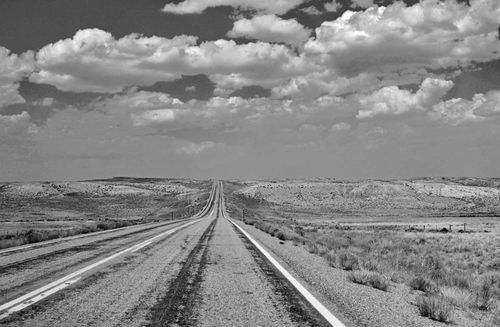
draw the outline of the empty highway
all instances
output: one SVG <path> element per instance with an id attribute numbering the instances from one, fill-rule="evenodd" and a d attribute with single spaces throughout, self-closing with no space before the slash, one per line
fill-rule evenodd
<path id="1" fill-rule="evenodd" d="M 206 207 L 198 214 L 186 220 L 136 226 L 108 232 L 71 238 L 0 252 L 0 324 L 9 326 L 345 326 L 261 245 L 226 214 L 221 182 L 214 182 Z"/>

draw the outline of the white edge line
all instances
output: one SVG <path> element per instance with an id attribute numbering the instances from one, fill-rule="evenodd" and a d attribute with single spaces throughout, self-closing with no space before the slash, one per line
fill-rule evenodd
<path id="1" fill-rule="evenodd" d="M 233 221 L 228 217 L 226 217 L 229 221 L 241 231 L 266 258 L 280 271 L 283 275 L 306 299 L 332 326 L 337 327 L 345 327 L 345 325 L 339 320 L 318 300 L 297 280 L 279 263 L 268 252 L 241 227 Z"/>
<path id="2" fill-rule="evenodd" d="M 81 275 L 86 272 L 111 260 L 123 254 L 137 250 L 149 244 L 153 241 L 164 236 L 174 233 L 178 230 L 193 224 L 201 220 L 202 218 L 187 223 L 164 232 L 149 239 L 114 254 L 68 275 L 35 290 L 0 306 L 0 311 L 5 311 L 27 300 L 37 296 L 41 293 L 45 292 L 62 284 L 67 282 L 72 279 Z M 9 311 L 1 315 L 0 316 L 1 320 L 10 314 Z M 34 304 L 33 302 L 28 305 Z"/>
<path id="3" fill-rule="evenodd" d="M 77 282 L 82 277 L 77 277 L 77 278 L 70 280 L 60 284 L 55 287 L 48 290 L 22 303 L 10 308 L 4 314 L 0 315 L 0 320 L 5 318 L 12 314 L 21 310 L 35 303 L 40 301 L 45 298 Z"/>

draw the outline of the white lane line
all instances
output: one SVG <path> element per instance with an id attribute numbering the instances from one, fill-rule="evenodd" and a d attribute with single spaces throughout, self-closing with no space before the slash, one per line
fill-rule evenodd
<path id="1" fill-rule="evenodd" d="M 229 221 L 241 231 L 252 243 L 256 247 L 283 275 L 307 300 L 332 326 L 337 327 L 345 327 L 345 325 L 339 320 L 318 300 L 297 280 L 280 264 L 272 257 L 270 253 L 266 250 L 255 240 L 241 227 L 233 221 L 228 217 L 226 217 Z"/>
<path id="2" fill-rule="evenodd" d="M 131 252 L 133 253 L 137 251 L 146 246 L 150 245 L 153 242 L 149 241 L 151 242 L 147 242 L 138 246 L 134 249 Z"/>
<path id="3" fill-rule="evenodd" d="M 211 190 L 209 196 L 209 198 L 207 202 L 200 212 L 199 212 L 193 217 L 200 217 L 204 215 L 208 209 L 210 205 L 215 193 L 216 184 L 215 181 L 212 185 Z"/>
<path id="4" fill-rule="evenodd" d="M 82 277 L 77 277 L 77 278 L 69 280 L 50 289 L 30 299 L 25 301 L 22 303 L 10 308 L 4 314 L 0 315 L 0 320 L 5 318 L 13 313 L 17 312 L 35 303 L 40 301 L 45 298 L 77 282 Z"/>
<path id="5" fill-rule="evenodd" d="M 171 234 L 183 228 L 200 221 L 203 218 L 187 223 L 164 232 L 140 243 L 118 252 L 97 262 L 87 266 L 77 271 L 46 285 L 15 299 L 0 306 L 0 312 L 7 310 L 29 299 L 31 299 L 55 287 L 81 275 L 88 271 L 97 267 L 126 253 L 131 252 L 145 246 L 158 239 Z M 7 312 L 0 316 L 4 318 L 10 314 Z M 33 302 L 28 305 L 34 304 Z"/>

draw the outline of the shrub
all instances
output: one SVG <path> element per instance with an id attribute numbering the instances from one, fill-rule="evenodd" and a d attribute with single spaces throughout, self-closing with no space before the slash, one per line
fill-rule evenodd
<path id="1" fill-rule="evenodd" d="M 324 255 L 324 257 L 328 264 L 332 267 L 336 267 L 336 255 L 334 251 L 330 251 Z"/>
<path id="2" fill-rule="evenodd" d="M 251 225 L 255 225 L 255 224 L 257 220 L 253 217 L 244 217 L 243 221 L 244 221 L 245 224 Z"/>
<path id="3" fill-rule="evenodd" d="M 279 229 L 275 236 L 280 240 L 284 241 L 291 238 L 287 237 L 287 236 L 286 232 L 280 229 L 280 231 Z"/>
<path id="4" fill-rule="evenodd" d="M 276 231 L 277 233 L 278 228 L 277 228 L 272 224 L 265 222 L 261 221 L 257 221 L 254 226 L 259 229 L 271 235 L 271 236 L 275 236 Z"/>
<path id="5" fill-rule="evenodd" d="M 497 307 L 493 313 L 491 318 L 490 319 L 487 323 L 485 327 L 496 327 L 500 326 L 500 307 Z"/>
<path id="6" fill-rule="evenodd" d="M 303 238 L 302 237 L 293 231 L 285 227 L 282 227 L 275 232 L 275 236 L 279 239 L 283 241 L 288 240 L 300 240 Z"/>
<path id="7" fill-rule="evenodd" d="M 308 252 L 314 254 L 318 253 L 318 248 L 316 244 L 316 243 L 308 241 L 305 243 L 305 247 Z"/>
<path id="8" fill-rule="evenodd" d="M 451 320 L 452 309 L 448 302 L 443 297 L 434 295 L 432 296 L 421 296 L 417 297 L 416 304 L 418 308 L 421 315 L 440 322 L 450 322 Z"/>
<path id="9" fill-rule="evenodd" d="M 367 270 L 373 271 L 380 272 L 381 270 L 380 264 L 376 260 L 365 258 L 362 263 L 362 267 Z"/>
<path id="10" fill-rule="evenodd" d="M 359 268 L 359 261 L 357 256 L 351 253 L 346 252 L 339 254 L 337 257 L 337 263 L 339 268 L 346 270 L 358 270 Z"/>
<path id="11" fill-rule="evenodd" d="M 434 293 L 438 290 L 435 284 L 427 278 L 423 276 L 416 276 L 409 281 L 408 286 L 414 290 L 417 290 L 428 293 Z"/>
<path id="12" fill-rule="evenodd" d="M 458 307 L 465 309 L 471 307 L 474 301 L 474 297 L 472 293 L 468 290 L 462 288 L 456 287 L 440 287 L 440 291 L 443 297 L 450 303 Z"/>
<path id="13" fill-rule="evenodd" d="M 475 290 L 476 301 L 476 305 L 478 309 L 485 311 L 490 310 L 494 305 L 495 301 L 495 297 L 500 296 L 500 294 L 496 294 L 500 288 L 500 274 L 489 273 L 481 277 Z"/>
<path id="14" fill-rule="evenodd" d="M 0 239 L 0 249 L 17 246 L 24 244 L 24 240 L 19 238 L 15 239 Z"/>
<path id="15" fill-rule="evenodd" d="M 33 243 L 40 242 L 44 241 L 48 239 L 47 233 L 45 232 L 33 230 L 30 230 L 26 233 L 27 243 Z"/>
<path id="16" fill-rule="evenodd" d="M 429 254 L 424 257 L 423 263 L 423 267 L 427 270 L 440 270 L 444 269 L 444 264 L 441 258 L 437 256 L 430 254 Z"/>
<path id="17" fill-rule="evenodd" d="M 448 286 L 452 286 L 465 289 L 470 289 L 471 285 L 471 277 L 462 274 L 452 273 L 453 274 L 449 274 L 444 278 L 443 283 Z"/>
<path id="18" fill-rule="evenodd" d="M 349 273 L 348 277 L 347 277 L 349 281 L 356 283 L 373 287 L 380 290 L 387 291 L 389 286 L 389 282 L 387 278 L 379 273 L 366 271 L 364 270 L 357 271 L 353 271 Z"/>

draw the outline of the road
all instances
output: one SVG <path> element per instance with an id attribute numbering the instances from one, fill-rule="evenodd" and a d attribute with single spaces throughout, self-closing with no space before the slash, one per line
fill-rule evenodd
<path id="1" fill-rule="evenodd" d="M 226 214 L 221 182 L 215 182 L 207 204 L 200 213 L 187 220 L 147 225 L 57 241 L 0 253 L 0 324 L 7 326 L 337 326 L 344 326 L 263 247 Z"/>

